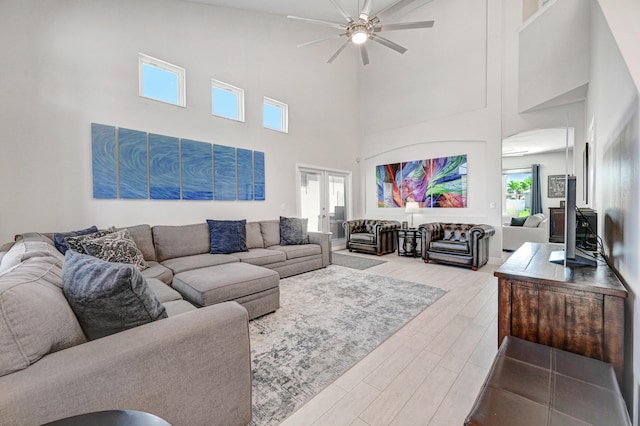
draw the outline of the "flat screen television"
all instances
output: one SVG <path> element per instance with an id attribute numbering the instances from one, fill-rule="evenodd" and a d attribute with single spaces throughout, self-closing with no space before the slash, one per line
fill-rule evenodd
<path id="1" fill-rule="evenodd" d="M 565 207 L 565 222 L 564 249 L 552 252 L 549 261 L 553 263 L 562 264 L 565 266 L 596 266 L 598 262 L 593 258 L 576 254 L 576 176 L 567 175 L 565 185 L 565 194 L 566 198 Z"/>

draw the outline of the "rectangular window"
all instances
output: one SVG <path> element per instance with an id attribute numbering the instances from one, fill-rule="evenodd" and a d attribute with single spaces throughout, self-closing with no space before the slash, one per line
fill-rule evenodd
<path id="1" fill-rule="evenodd" d="M 515 169 L 511 170 L 503 170 L 503 179 L 504 209 L 503 214 L 514 217 L 525 217 L 530 215 L 531 199 L 531 191 L 532 175 L 530 169 Z"/>
<path id="2" fill-rule="evenodd" d="M 139 53 L 139 96 L 175 105 L 183 107 L 186 107 L 186 102 L 185 69 L 161 60 Z"/>
<path id="3" fill-rule="evenodd" d="M 218 116 L 242 122 L 244 122 L 244 90 L 222 82 L 212 79 L 211 82 L 212 109 L 212 114 Z"/>
<path id="4" fill-rule="evenodd" d="M 264 96 L 263 111 L 263 127 L 285 133 L 288 133 L 288 105 L 279 101 L 265 97 Z"/>

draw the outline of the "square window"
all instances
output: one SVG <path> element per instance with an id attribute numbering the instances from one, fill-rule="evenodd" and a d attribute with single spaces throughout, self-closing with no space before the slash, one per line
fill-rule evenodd
<path id="1" fill-rule="evenodd" d="M 263 127 L 285 133 L 288 133 L 288 105 L 270 98 L 264 97 L 263 110 Z"/>
<path id="2" fill-rule="evenodd" d="M 169 63 L 140 53 L 139 56 L 139 96 L 175 105 L 183 107 L 186 107 L 185 69 Z"/>
<path id="3" fill-rule="evenodd" d="M 218 116 L 238 121 L 244 122 L 244 90 L 216 80 L 212 79 L 211 82 L 212 108 L 212 114 Z"/>

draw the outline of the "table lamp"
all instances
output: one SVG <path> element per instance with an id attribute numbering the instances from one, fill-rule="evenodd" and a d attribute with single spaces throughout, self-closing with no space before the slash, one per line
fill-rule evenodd
<path id="1" fill-rule="evenodd" d="M 410 213 L 411 215 L 411 226 L 409 227 L 413 228 L 413 216 L 415 213 L 419 213 L 419 205 L 417 202 L 413 201 L 406 201 L 405 213 Z"/>

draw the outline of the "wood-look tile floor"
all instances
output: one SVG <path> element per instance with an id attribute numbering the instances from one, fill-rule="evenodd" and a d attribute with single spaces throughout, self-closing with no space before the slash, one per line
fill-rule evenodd
<path id="1" fill-rule="evenodd" d="M 487 264 L 478 271 L 433 263 L 424 264 L 422 260 L 389 254 L 379 258 L 387 262 L 364 271 L 443 288 L 448 292 L 283 422 L 281 426 L 322 425 L 332 426 L 345 425 L 365 426 L 384 425 L 462 425 L 487 374 L 497 350 L 497 279 L 492 275 L 498 265 Z"/>

